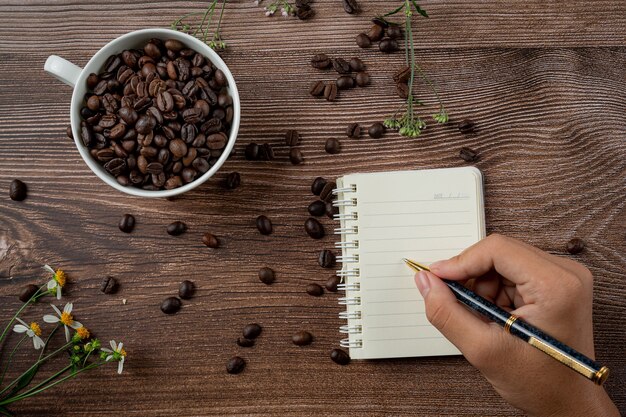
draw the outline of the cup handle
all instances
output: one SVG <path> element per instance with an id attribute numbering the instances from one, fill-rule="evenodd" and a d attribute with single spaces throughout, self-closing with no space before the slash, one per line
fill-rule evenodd
<path id="1" fill-rule="evenodd" d="M 43 69 L 49 74 L 53 76 L 68 85 L 74 87 L 76 84 L 79 76 L 82 71 L 82 68 L 56 55 L 52 55 L 47 58 Z"/>

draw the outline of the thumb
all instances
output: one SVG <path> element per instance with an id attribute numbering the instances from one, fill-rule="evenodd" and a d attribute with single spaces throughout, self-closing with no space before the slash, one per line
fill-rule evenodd
<path id="1" fill-rule="evenodd" d="M 440 278 L 430 272 L 422 271 L 415 276 L 415 282 L 425 301 L 426 316 L 431 323 L 471 361 L 470 357 L 474 357 L 482 349 L 481 342 L 489 340 L 490 326 L 479 318 L 458 302 L 451 290 Z"/>

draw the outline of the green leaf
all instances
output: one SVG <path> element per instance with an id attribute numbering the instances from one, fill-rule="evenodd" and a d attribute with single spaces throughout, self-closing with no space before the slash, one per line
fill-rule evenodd
<path id="1" fill-rule="evenodd" d="M 427 18 L 429 17 L 426 11 L 421 8 L 416 2 L 415 0 L 411 0 L 417 12 L 424 17 Z"/>
<path id="2" fill-rule="evenodd" d="M 15 386 L 11 391 L 5 398 L 10 398 L 29 385 L 32 380 L 37 373 L 39 366 L 35 366 L 30 370 L 23 374 L 17 382 Z"/>
<path id="3" fill-rule="evenodd" d="M 390 12 L 383 15 L 383 17 L 387 17 L 395 14 L 402 10 L 404 8 L 404 4 L 402 4 L 402 5 Z"/>
<path id="4" fill-rule="evenodd" d="M 1 415 L 9 417 L 13 417 L 13 413 L 12 415 L 8 410 L 8 409 L 3 406 L 0 406 L 0 415 Z"/>

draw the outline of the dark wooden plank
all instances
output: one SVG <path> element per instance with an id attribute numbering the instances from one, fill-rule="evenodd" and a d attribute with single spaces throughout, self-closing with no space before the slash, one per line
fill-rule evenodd
<path id="1" fill-rule="evenodd" d="M 327 356 L 339 339 L 336 294 L 311 299 L 303 291 L 308 282 L 323 282 L 331 274 L 316 265 L 316 252 L 332 246 L 334 237 L 311 241 L 303 231 L 312 179 L 320 174 L 330 178 L 354 171 L 462 166 L 457 149 L 469 145 L 482 153 L 477 165 L 486 175 L 487 229 L 520 238 L 552 253 L 564 254 L 564 243 L 575 235 L 586 239 L 589 248 L 576 258 L 590 267 L 597 279 L 594 304 L 597 356 L 613 370 L 607 389 L 622 411 L 626 413 L 626 360 L 620 350 L 626 343 L 623 318 L 626 313 L 625 162 L 626 53 L 623 2 L 596 2 L 592 14 L 584 3 L 522 5 L 515 2 L 425 3 L 432 15 L 419 60 L 438 85 L 455 121 L 469 116 L 478 123 L 478 134 L 464 137 L 453 126 L 434 126 L 418 139 L 406 139 L 390 133 L 382 140 L 343 138 L 348 122 L 372 123 L 385 117 L 401 104 L 389 82 L 392 69 L 402 64 L 402 54 L 382 57 L 373 51 L 360 51 L 352 42 L 377 2 L 363 2 L 366 12 L 357 17 L 344 15 L 334 1 L 318 1 L 318 17 L 312 22 L 264 18 L 249 0 L 229 7 L 225 33 L 233 48 L 223 56 L 237 78 L 244 114 L 236 153 L 215 179 L 174 201 L 147 201 L 113 192 L 90 172 L 65 134 L 71 90 L 41 72 L 47 54 L 56 53 L 83 65 L 94 51 L 111 38 L 131 29 L 163 24 L 177 13 L 200 3 L 181 3 L 175 14 L 166 9 L 168 2 L 117 3 L 106 26 L 97 21 L 109 6 L 79 3 L 4 3 L 0 8 L 8 22 L 0 31 L 0 191 L 18 176 L 30 185 L 29 199 L 19 204 L 0 194 L 0 317 L 4 319 L 19 305 L 15 296 L 22 284 L 43 278 L 42 262 L 62 266 L 72 278 L 69 300 L 76 302 L 77 316 L 105 340 L 114 337 L 125 341 L 130 355 L 125 376 L 116 376 L 113 369 L 97 370 L 15 409 L 25 415 L 220 415 L 471 415 L 512 416 L 520 413 L 507 406 L 462 358 L 431 358 L 359 362 L 339 368 Z M 312 69 L 307 63 L 314 50 L 338 56 L 362 56 L 373 77 L 372 86 L 343 94 L 335 104 L 307 97 L 309 81 L 332 76 Z M 182 279 L 195 280 L 199 291 L 177 316 L 166 317 L 157 309 L 161 299 L 175 293 Z M 276 143 L 279 156 L 274 163 L 253 163 L 243 160 L 242 149 L 251 141 Z M 291 126 L 302 132 L 305 164 L 295 167 L 288 162 L 281 135 Z M 233 343 L 246 322 L 260 321 L 266 329 L 254 349 L 240 349 Z M 238 352 L 250 362 L 245 372 L 237 377 L 224 373 L 225 360 Z M 98 292 L 99 281 L 106 273 L 117 277 L 123 286 L 118 294 L 109 297 Z M 289 342 L 291 334 L 304 327 L 317 337 L 313 346 L 298 349 Z M 268 237 L 258 235 L 253 220 L 261 213 L 273 218 L 277 231 Z M 243 185 L 235 191 L 222 190 L 217 183 L 229 171 L 242 172 Z M 116 222 L 126 212 L 135 214 L 139 225 L 131 235 L 120 234 Z M 258 282 L 256 269 L 268 265 L 277 270 L 277 283 L 269 288 Z M 165 234 L 165 226 L 174 219 L 187 222 L 191 230 L 177 239 Z M 224 246 L 214 252 L 201 245 L 201 235 L 208 229 L 222 238 Z M 332 135 L 342 139 L 343 153 L 332 156 L 323 153 L 323 142 Z M 37 306 L 29 317 L 45 314 L 45 305 Z M 433 98 L 423 89 L 428 104 Z M 7 30 L 25 25 L 24 31 Z"/>

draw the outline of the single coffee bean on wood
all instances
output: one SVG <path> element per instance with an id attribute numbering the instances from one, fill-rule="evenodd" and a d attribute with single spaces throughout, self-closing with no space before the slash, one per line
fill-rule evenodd
<path id="1" fill-rule="evenodd" d="M 229 360 L 226 366 L 226 369 L 229 374 L 237 374 L 241 373 L 244 369 L 246 365 L 246 363 L 244 359 L 238 356 L 235 356 L 230 359 Z"/>
<path id="2" fill-rule="evenodd" d="M 243 336 L 248 339 L 255 339 L 260 335 L 262 331 L 262 327 L 257 323 L 253 323 L 246 325 L 243 330 Z"/>
<path id="3" fill-rule="evenodd" d="M 350 356 L 344 350 L 338 349 L 333 349 L 331 352 L 330 356 L 332 360 L 336 363 L 340 365 L 346 365 L 350 363 Z"/>
<path id="4" fill-rule="evenodd" d="M 369 39 L 373 42 L 375 42 L 381 40 L 384 35 L 384 28 L 378 24 L 374 24 L 368 32 L 367 35 Z"/>
<path id="5" fill-rule="evenodd" d="M 187 229 L 187 227 L 185 223 L 180 221 L 176 221 L 167 226 L 167 233 L 172 236 L 178 236 L 184 233 Z"/>
<path id="6" fill-rule="evenodd" d="M 363 61 L 359 58 L 357 57 L 353 57 L 355 58 L 351 58 L 349 62 L 351 70 L 355 72 L 360 72 L 365 70 L 365 65 Z"/>
<path id="7" fill-rule="evenodd" d="M 297 17 L 301 20 L 307 20 L 313 17 L 315 13 L 311 6 L 307 5 L 302 5 L 301 7 L 297 7 L 296 14 Z"/>
<path id="8" fill-rule="evenodd" d="M 335 138 L 328 138 L 325 144 L 325 151 L 330 154 L 337 154 L 340 152 L 341 148 L 341 144 L 339 140 Z"/>
<path id="9" fill-rule="evenodd" d="M 310 215 L 314 216 L 319 217 L 324 215 L 326 211 L 326 203 L 320 200 L 316 200 L 309 205 L 307 209 Z"/>
<path id="10" fill-rule="evenodd" d="M 345 12 L 349 14 L 353 14 L 358 12 L 358 4 L 356 0 L 342 0 L 343 7 Z"/>
<path id="11" fill-rule="evenodd" d="M 293 165 L 298 165 L 305 161 L 301 151 L 300 150 L 296 148 L 292 148 L 290 151 L 289 157 L 290 161 Z"/>
<path id="12" fill-rule="evenodd" d="M 386 53 L 391 53 L 395 52 L 398 48 L 398 44 L 396 40 L 387 38 L 386 39 L 382 39 L 379 44 L 379 48 L 381 52 Z"/>
<path id="13" fill-rule="evenodd" d="M 110 276 L 105 276 L 101 282 L 100 289 L 100 291 L 106 294 L 110 294 L 115 293 L 118 287 L 118 283 L 116 279 L 115 278 Z"/>
<path id="14" fill-rule="evenodd" d="M 479 156 L 477 152 L 472 149 L 468 147 L 463 147 L 459 152 L 459 154 L 460 158 L 467 162 L 473 162 L 477 160 L 478 160 Z"/>
<path id="15" fill-rule="evenodd" d="M 319 196 L 322 191 L 327 183 L 326 179 L 322 177 L 316 177 L 313 182 L 311 188 L 312 193 L 315 195 Z"/>
<path id="16" fill-rule="evenodd" d="M 318 97 L 323 95 L 325 91 L 325 86 L 324 81 L 319 80 L 321 81 L 317 81 L 312 84 L 309 90 L 310 95 L 315 96 L 313 97 Z"/>
<path id="17" fill-rule="evenodd" d="M 300 136 L 297 130 L 287 130 L 286 134 L 285 135 L 285 141 L 288 147 L 298 146 L 300 140 Z"/>
<path id="18" fill-rule="evenodd" d="M 402 82 L 396 84 L 396 91 L 399 97 L 406 100 L 408 98 L 410 89 L 407 83 L 402 83 Z"/>
<path id="19" fill-rule="evenodd" d="M 393 79 L 396 84 L 399 83 L 408 83 L 409 80 L 411 75 L 411 68 L 407 66 L 401 68 L 393 74 Z"/>
<path id="20" fill-rule="evenodd" d="M 120 220 L 118 226 L 119 230 L 125 233 L 131 233 L 134 228 L 135 224 L 135 219 L 133 215 L 129 214 L 124 214 L 122 218 Z"/>
<path id="21" fill-rule="evenodd" d="M 328 101 L 335 101 L 337 97 L 337 90 L 338 92 L 337 86 L 335 82 L 330 82 L 324 86 L 324 98 Z"/>
<path id="22" fill-rule="evenodd" d="M 356 38 L 356 42 L 359 47 L 362 48 L 369 48 L 371 45 L 371 41 L 369 37 L 364 33 L 360 33 Z"/>
<path id="23" fill-rule="evenodd" d="M 307 285 L 306 290 L 307 294 L 317 297 L 322 296 L 324 291 L 323 289 L 320 285 L 313 283 Z"/>
<path id="24" fill-rule="evenodd" d="M 305 222 L 304 227 L 306 232 L 311 238 L 316 239 L 320 239 L 324 237 L 325 233 L 323 226 L 317 219 L 310 217 Z"/>
<path id="25" fill-rule="evenodd" d="M 271 268 L 267 267 L 263 267 L 259 269 L 258 276 L 259 276 L 259 280 L 265 284 L 268 285 L 272 284 L 275 280 L 275 274 L 273 270 Z"/>
<path id="26" fill-rule="evenodd" d="M 275 158 L 274 152 L 272 147 L 269 143 L 265 143 L 259 146 L 259 160 L 266 161 L 271 161 Z"/>
<path id="27" fill-rule="evenodd" d="M 337 78 L 336 83 L 338 89 L 348 89 L 354 87 L 355 83 L 355 81 L 353 77 L 348 75 L 344 75 Z"/>
<path id="28" fill-rule="evenodd" d="M 250 161 L 255 161 L 259 159 L 259 145 L 255 143 L 251 143 L 246 146 L 244 154 L 245 158 Z"/>
<path id="29" fill-rule="evenodd" d="M 243 337 L 239 337 L 236 342 L 238 346 L 243 347 L 250 347 L 254 346 L 255 342 L 254 340 L 245 338 Z"/>
<path id="30" fill-rule="evenodd" d="M 364 71 L 360 71 L 362 72 L 357 73 L 355 80 L 356 80 L 356 84 L 360 87 L 364 87 L 368 85 L 370 82 L 370 77 L 368 73 Z"/>
<path id="31" fill-rule="evenodd" d="M 392 39 L 399 39 L 403 37 L 402 29 L 397 25 L 392 25 L 387 28 L 387 36 Z"/>
<path id="32" fill-rule="evenodd" d="M 202 241 L 207 247 L 215 249 L 219 247 L 220 246 L 219 241 L 219 240 L 216 236 L 211 233 L 208 232 L 203 235 Z"/>
<path id="33" fill-rule="evenodd" d="M 292 343 L 298 346 L 304 346 L 312 344 L 313 338 L 312 334 L 306 331 L 299 331 L 292 336 Z"/>
<path id="34" fill-rule="evenodd" d="M 311 60 L 311 64 L 314 68 L 321 69 L 326 69 L 330 67 L 331 65 L 331 61 L 329 57 L 325 54 L 315 54 Z"/>
<path id="35" fill-rule="evenodd" d="M 328 202 L 332 201 L 335 197 L 333 193 L 333 191 L 336 187 L 336 183 L 332 181 L 330 181 L 325 184 L 320 194 L 320 199 L 326 202 Z"/>
<path id="36" fill-rule="evenodd" d="M 360 136 L 361 132 L 361 128 L 359 124 L 357 123 L 352 123 L 350 124 L 349 124 L 346 130 L 346 134 L 349 138 L 358 139 Z"/>
<path id="37" fill-rule="evenodd" d="M 25 183 L 18 179 L 14 179 L 10 184 L 9 195 L 12 200 L 17 201 L 22 201 L 26 198 L 27 194 L 27 187 Z"/>
<path id="38" fill-rule="evenodd" d="M 344 59 L 342 58 L 336 58 L 332 60 L 332 65 L 336 72 L 340 74 L 350 74 L 351 70 L 350 63 Z"/>
<path id="39" fill-rule="evenodd" d="M 181 301 L 179 298 L 175 297 L 169 297 L 162 301 L 160 308 L 162 312 L 166 314 L 174 314 L 179 311 L 182 305 Z"/>
<path id="40" fill-rule="evenodd" d="M 375 122 L 377 123 L 372 124 L 368 130 L 368 133 L 370 137 L 376 139 L 381 138 L 384 134 L 386 130 L 385 126 L 381 123 L 379 122 Z"/>
<path id="41" fill-rule="evenodd" d="M 74 140 L 74 138 L 71 125 L 68 125 L 66 129 L 66 134 L 69 139 Z"/>
<path id="42" fill-rule="evenodd" d="M 182 299 L 191 299 L 195 291 L 195 286 L 193 282 L 188 280 L 185 280 L 180 283 L 179 288 L 179 297 Z"/>
<path id="43" fill-rule="evenodd" d="M 377 16 L 371 19 L 371 22 L 385 29 L 388 27 L 389 27 L 389 22 L 386 20 Z"/>
<path id="44" fill-rule="evenodd" d="M 585 243 L 582 239 L 578 238 L 574 238 L 567 242 L 566 247 L 567 252 L 571 254 L 577 254 L 583 251 L 585 247 Z"/>
<path id="45" fill-rule="evenodd" d="M 322 250 L 319 255 L 318 258 L 318 262 L 321 267 L 326 268 L 331 268 L 335 266 L 336 262 L 336 257 L 334 253 L 332 251 L 328 250 Z"/>
<path id="46" fill-rule="evenodd" d="M 29 284 L 25 286 L 24 286 L 21 291 L 19 295 L 19 300 L 23 302 L 24 303 L 28 302 L 39 290 L 38 286 L 33 284 Z"/>
<path id="47" fill-rule="evenodd" d="M 341 283 L 341 279 L 339 276 L 335 275 L 331 277 L 326 281 L 325 286 L 326 290 L 330 292 L 337 292 L 338 290 L 337 286 Z"/>
<path id="48" fill-rule="evenodd" d="M 326 214 L 328 218 L 333 219 L 335 215 L 339 214 L 339 208 L 332 203 L 332 201 L 328 201 L 330 202 L 326 202 Z"/>
<path id="49" fill-rule="evenodd" d="M 224 182 L 224 187 L 231 190 L 235 189 L 239 187 L 241 183 L 241 178 L 239 173 L 237 172 L 233 172 L 228 174 Z"/>
<path id="50" fill-rule="evenodd" d="M 264 215 L 259 215 L 256 220 L 256 224 L 257 228 L 261 234 L 266 235 L 270 235 L 273 231 L 273 227 L 272 223 L 268 217 Z"/>
<path id="51" fill-rule="evenodd" d="M 465 119 L 458 123 L 458 129 L 462 132 L 460 133 L 468 134 L 473 133 L 475 129 L 475 124 L 472 120 L 468 119 Z"/>

